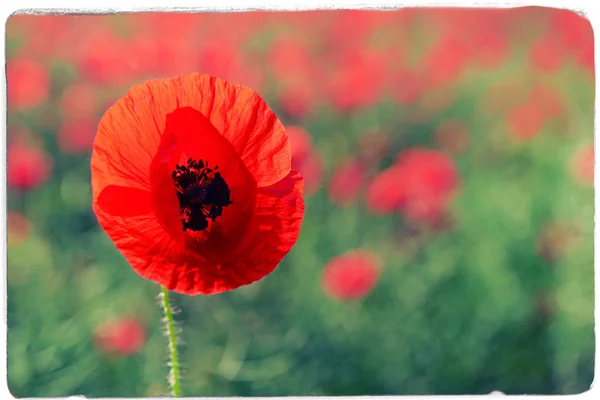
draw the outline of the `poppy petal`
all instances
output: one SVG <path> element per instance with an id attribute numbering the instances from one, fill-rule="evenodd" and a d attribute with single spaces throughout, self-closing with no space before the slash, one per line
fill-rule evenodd
<path id="1" fill-rule="evenodd" d="M 116 246 L 134 269 L 140 276 L 156 282 L 170 290 L 191 294 L 191 287 L 195 290 L 194 294 L 201 293 L 204 289 L 200 278 L 211 271 L 204 266 L 204 260 L 193 252 L 188 251 L 185 247 L 172 239 L 159 223 L 154 215 L 141 217 L 129 217 L 125 218 L 112 216 L 95 205 L 94 210 L 100 223 L 105 229 Z"/>
<path id="2" fill-rule="evenodd" d="M 180 207 L 171 173 L 175 168 L 175 164 L 182 156 L 182 149 L 177 142 L 174 135 L 164 134 L 157 152 L 151 163 L 150 170 L 150 181 L 152 206 L 158 222 L 167 233 L 178 243 L 183 244 L 184 240 L 184 235 L 183 226 L 180 217 Z"/>
<path id="3" fill-rule="evenodd" d="M 258 281 L 273 271 L 297 241 L 304 216 L 304 201 L 302 197 L 304 180 L 296 171 L 292 171 L 287 177 L 276 184 L 266 188 L 258 188 L 253 223 L 254 232 L 248 241 L 229 257 L 230 261 L 222 263 L 204 262 L 196 253 L 172 251 L 167 265 L 160 273 L 178 262 L 184 263 L 174 268 L 174 275 L 166 287 L 170 290 L 191 295 L 220 293 Z M 160 272 L 153 271 L 153 279 L 167 279 L 162 275 L 156 275 Z"/>
<path id="4" fill-rule="evenodd" d="M 272 185 L 286 177 L 291 169 L 291 153 L 284 127 L 273 112 L 259 95 L 249 88 L 239 85 L 234 85 L 224 80 L 206 75 L 194 74 L 179 78 L 180 92 L 185 94 L 181 96 L 179 107 L 191 106 L 207 117 L 214 126 L 233 146 L 257 182 L 258 188 Z"/>
<path id="5" fill-rule="evenodd" d="M 127 187 L 122 187 L 114 185 L 108 185 L 100 194 L 98 200 L 98 205 L 104 212 L 117 217 L 131 217 L 148 215 L 152 215 L 153 211 L 150 199 L 150 192 L 145 190 Z"/>
<path id="6" fill-rule="evenodd" d="M 255 230 L 252 238 L 247 245 L 239 250 L 237 254 L 243 253 L 243 257 L 234 257 L 232 262 L 223 265 L 222 272 L 228 277 L 222 282 L 227 285 L 227 289 L 251 283 L 262 278 L 274 270 L 298 239 L 304 214 L 303 187 L 303 179 L 296 171 L 292 171 L 286 178 L 276 184 L 266 188 L 258 188 L 254 222 L 253 226 Z"/>
<path id="7" fill-rule="evenodd" d="M 205 260 L 218 259 L 222 261 L 223 257 L 239 246 L 249 228 L 254 206 L 256 187 L 255 181 L 231 145 L 212 125 L 208 119 L 197 110 L 190 107 L 182 107 L 167 115 L 166 128 L 158 151 L 151 165 L 151 183 L 155 212 L 161 224 L 177 241 L 187 239 L 188 245 L 199 253 Z M 232 204 L 225 208 L 222 215 L 204 231 L 187 233 L 187 238 L 183 238 L 183 231 L 180 216 L 179 204 L 171 174 L 177 164 L 184 164 L 190 158 L 203 161 L 212 168 L 219 166 L 218 170 L 230 189 Z"/>
<path id="8" fill-rule="evenodd" d="M 195 73 L 162 80 L 152 80 L 131 88 L 128 94 L 107 111 L 102 119 L 94 145 L 95 155 L 92 161 L 92 168 L 98 172 L 97 185 L 102 186 L 105 180 L 120 179 L 120 183 L 110 182 L 122 186 L 137 185 L 141 182 L 149 182 L 148 172 L 152 157 L 156 152 L 166 125 L 166 115 L 179 108 L 191 107 L 199 111 L 210 120 L 211 124 L 230 142 L 260 187 L 272 185 L 287 176 L 291 169 L 291 158 L 288 140 L 283 126 L 276 116 L 260 96 L 250 89 L 240 85 L 235 85 L 216 77 Z"/>

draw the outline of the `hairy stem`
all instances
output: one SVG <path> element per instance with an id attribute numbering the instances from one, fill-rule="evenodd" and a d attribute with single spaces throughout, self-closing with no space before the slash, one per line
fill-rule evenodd
<path id="1" fill-rule="evenodd" d="M 166 332 L 169 340 L 170 362 L 170 366 L 171 368 L 169 376 L 169 383 L 171 387 L 171 392 L 174 397 L 181 397 L 180 386 L 180 368 L 177 347 L 177 339 L 175 329 L 172 309 L 170 304 L 168 291 L 163 287 L 161 285 L 161 293 L 162 303 L 165 315 Z"/>

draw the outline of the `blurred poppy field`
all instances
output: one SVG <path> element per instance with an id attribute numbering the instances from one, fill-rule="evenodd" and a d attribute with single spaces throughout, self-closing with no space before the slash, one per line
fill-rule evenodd
<path id="1" fill-rule="evenodd" d="M 511 394 L 572 394 L 589 390 L 594 377 L 594 103 L 595 91 L 593 33 L 590 21 L 572 11 L 538 7 L 504 9 L 453 9 L 433 8 L 374 11 L 352 10 L 186 14 L 154 13 L 99 15 L 13 15 L 7 20 L 8 175 L 8 382 L 11 393 L 19 397 L 84 395 L 88 397 L 167 396 L 167 347 L 156 297 L 160 286 L 137 275 L 99 226 L 91 209 L 90 154 L 98 123 L 104 112 L 133 85 L 151 79 L 196 72 L 214 75 L 257 91 L 282 120 L 290 139 L 293 166 L 304 176 L 306 211 L 298 243 L 270 276 L 237 290 L 212 296 L 172 295 L 181 331 L 184 396 L 221 396 L 483 394 L 496 390 Z"/>

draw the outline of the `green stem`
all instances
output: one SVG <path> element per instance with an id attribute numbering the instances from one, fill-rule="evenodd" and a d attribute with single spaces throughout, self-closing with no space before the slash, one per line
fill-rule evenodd
<path id="1" fill-rule="evenodd" d="M 163 287 L 161 285 L 162 302 L 165 315 L 165 319 L 167 331 L 167 335 L 169 340 L 170 360 L 170 364 L 171 368 L 169 378 L 169 383 L 171 387 L 173 396 L 177 397 L 181 397 L 180 388 L 180 379 L 179 374 L 180 370 L 177 347 L 177 341 L 172 310 L 170 304 L 168 291 Z"/>

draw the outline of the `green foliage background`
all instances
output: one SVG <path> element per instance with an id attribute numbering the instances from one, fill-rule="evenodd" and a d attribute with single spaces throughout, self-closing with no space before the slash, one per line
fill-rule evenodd
<path id="1" fill-rule="evenodd" d="M 482 75 L 472 72 L 461 87 L 456 102 L 418 123 L 412 117 L 420 105 L 400 107 L 388 98 L 348 114 L 323 105 L 312 116 L 298 120 L 284 113 L 272 94 L 276 81 L 263 91 L 265 98 L 286 124 L 301 125 L 309 131 L 323 157 L 324 169 L 320 191 L 306 198 L 306 216 L 299 241 L 275 272 L 255 284 L 221 295 L 189 297 L 171 294 L 181 312 L 176 317 L 181 328 L 184 394 L 196 396 L 344 395 L 381 394 L 480 394 L 498 390 L 514 394 L 576 393 L 588 390 L 593 379 L 594 351 L 593 188 L 580 185 L 570 176 L 569 163 L 577 149 L 593 140 L 594 81 L 570 63 L 549 78 L 530 75 L 559 89 L 565 104 L 568 126 L 550 123 L 530 141 L 515 145 L 506 133 L 505 115 L 485 116 L 479 109 L 486 88 L 506 76 L 529 79 L 523 68 L 527 40 L 514 44 L 514 56 L 500 68 Z M 160 287 L 137 276 L 97 224 L 91 209 L 89 155 L 62 154 L 55 143 L 56 131 L 42 123 L 35 111 L 9 113 L 9 123 L 26 126 L 39 135 L 54 160 L 53 176 L 43 187 L 24 193 L 8 188 L 8 209 L 23 212 L 31 223 L 26 241 L 8 249 L 8 383 L 13 396 L 46 396 L 131 397 L 167 394 L 167 347 L 156 297 Z M 351 205 L 337 208 L 328 201 L 327 186 L 334 168 L 342 158 L 357 151 L 357 141 L 373 126 L 391 133 L 389 156 L 380 161 L 379 170 L 390 165 L 398 152 L 412 146 L 436 147 L 432 138 L 439 123 L 451 117 L 466 122 L 470 135 L 468 148 L 454 158 L 462 181 L 459 193 L 451 208 L 455 223 L 452 229 L 434 233 L 414 230 L 397 215 L 379 217 L 369 214 L 362 195 Z M 375 289 L 362 300 L 346 303 L 328 298 L 320 287 L 324 265 L 333 257 L 360 246 L 380 254 L 385 266 Z M 141 317 L 147 330 L 147 342 L 138 353 L 125 357 L 106 357 L 94 347 L 93 331 L 100 322 L 123 314 Z M 580 240 L 551 262 L 540 256 L 536 242 L 543 225 L 553 221 L 570 221 L 582 229 Z M 46 106 L 54 107 L 66 85 L 79 77 L 71 65 L 56 60 L 50 64 L 52 90 Z M 9 34 L 8 56 L 19 53 L 22 37 Z M 268 29 L 254 36 L 252 44 L 270 40 Z M 112 25 L 120 16 L 92 17 Z M 114 96 L 123 95 L 124 87 L 117 88 Z"/>

